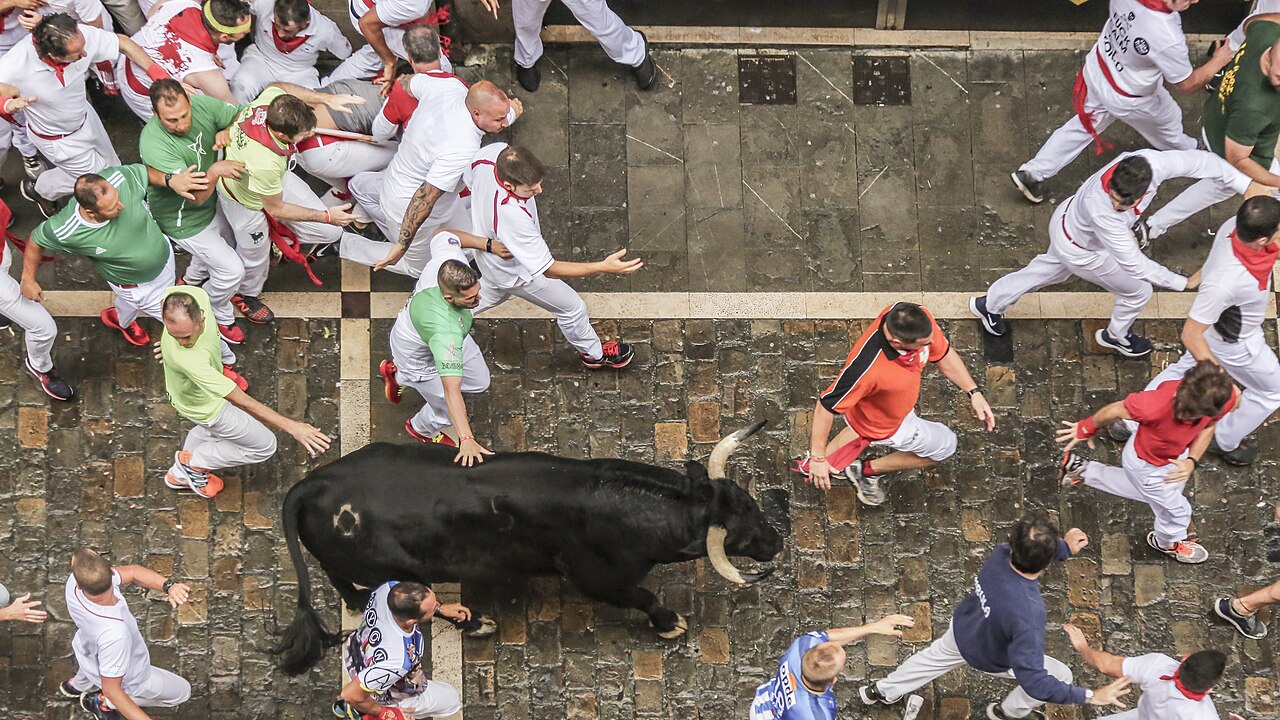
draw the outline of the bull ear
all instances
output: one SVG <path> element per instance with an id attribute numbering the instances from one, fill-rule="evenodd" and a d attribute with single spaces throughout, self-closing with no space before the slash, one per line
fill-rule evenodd
<path id="1" fill-rule="evenodd" d="M 702 463 L 695 460 L 690 460 L 685 462 L 685 472 L 687 477 L 695 481 L 709 481 L 709 475 L 707 469 Z"/>

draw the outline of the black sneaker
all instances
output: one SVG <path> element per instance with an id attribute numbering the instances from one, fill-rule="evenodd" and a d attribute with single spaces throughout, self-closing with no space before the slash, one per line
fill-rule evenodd
<path id="1" fill-rule="evenodd" d="M 874 683 L 870 685 L 863 685 L 858 688 L 858 694 L 863 704 L 868 705 L 880 704 L 887 705 L 891 705 L 897 702 L 888 700 L 878 689 Z"/>
<path id="2" fill-rule="evenodd" d="M 990 703 L 986 709 L 986 715 L 989 720 L 1016 720 L 1005 714 L 1001 708 L 999 703 Z M 1027 720 L 1046 720 L 1046 714 L 1037 710 L 1033 710 L 1027 715 L 1022 717 Z"/>
<path id="3" fill-rule="evenodd" d="M 35 204 L 46 219 L 51 217 L 59 211 L 58 205 L 53 201 L 45 198 L 36 191 L 34 181 L 27 179 L 21 179 L 19 189 L 22 197 Z"/>
<path id="4" fill-rule="evenodd" d="M 1131 227 L 1131 231 L 1141 250 L 1147 250 L 1151 244 L 1152 238 L 1151 229 L 1147 220 L 1144 216 L 1139 216 Z"/>
<path id="5" fill-rule="evenodd" d="M 0 315 L 0 329 L 7 329 L 11 327 L 13 323 L 11 319 L 5 316 Z"/>
<path id="6" fill-rule="evenodd" d="M 881 505 L 885 502 L 887 496 L 877 477 L 865 475 L 863 471 L 863 460 L 855 460 L 838 475 L 832 472 L 833 477 L 842 477 L 855 485 L 858 498 L 867 506 L 873 507 Z"/>
<path id="7" fill-rule="evenodd" d="M 311 249 L 310 256 L 314 259 L 318 259 L 326 257 L 338 257 L 340 253 L 341 240 L 332 242 L 314 245 Z"/>
<path id="8" fill-rule="evenodd" d="M 1060 486 L 1065 488 L 1077 486 L 1084 482 L 1083 474 L 1088 464 L 1088 460 L 1075 452 L 1066 452 L 1061 462 L 1058 477 Z"/>
<path id="9" fill-rule="evenodd" d="M 1148 339 L 1130 332 L 1123 341 L 1115 338 L 1103 327 L 1096 332 L 1095 337 L 1097 344 L 1115 351 L 1129 358 L 1140 358 L 1145 357 L 1153 351 L 1153 345 Z"/>
<path id="10" fill-rule="evenodd" d="M 610 341 L 602 344 L 602 357 L 594 359 L 589 358 L 584 354 L 580 354 L 581 361 L 586 368 L 590 369 L 613 368 L 623 368 L 631 362 L 634 356 L 633 349 L 628 344 L 617 341 Z"/>
<path id="11" fill-rule="evenodd" d="M 28 357 L 25 361 L 26 370 L 38 380 L 44 392 L 53 399 L 61 401 L 68 401 L 74 398 L 75 394 L 73 388 L 64 380 L 60 376 L 56 368 L 51 367 L 48 371 L 44 372 L 37 371 Z"/>
<path id="12" fill-rule="evenodd" d="M 1235 449 L 1228 451 L 1222 449 L 1218 444 L 1215 436 L 1211 440 L 1208 450 L 1221 458 L 1225 463 L 1235 466 L 1246 466 L 1252 464 L 1257 458 L 1259 453 L 1257 448 L 1247 443 L 1243 442 Z"/>
<path id="13" fill-rule="evenodd" d="M 633 72 L 640 90 L 646 90 L 650 89 L 656 79 L 657 71 L 655 62 L 649 52 L 649 42 L 644 32 L 637 31 L 644 40 L 645 48 L 645 55 L 644 59 L 640 65 L 633 67 Z"/>
<path id="14" fill-rule="evenodd" d="M 1243 615 L 1236 612 L 1232 606 L 1233 599 L 1229 597 L 1222 597 L 1214 601 L 1213 609 L 1216 615 L 1231 624 L 1240 634 L 1249 639 L 1257 640 L 1266 637 L 1268 630 L 1266 624 L 1259 620 L 1253 615 Z"/>
<path id="15" fill-rule="evenodd" d="M 1002 314 L 989 312 L 986 303 L 986 296 L 970 298 L 969 307 L 972 314 L 979 319 L 985 331 L 991 335 L 1002 336 L 1008 332 L 1008 325 Z"/>
<path id="16" fill-rule="evenodd" d="M 536 60 L 533 66 L 526 68 L 517 64 L 515 72 L 516 78 L 520 85 L 528 92 L 536 92 L 540 86 L 541 76 Z"/>
<path id="17" fill-rule="evenodd" d="M 105 708 L 105 697 L 99 692 L 84 693 L 80 697 L 80 705 L 89 715 L 97 720 L 118 720 L 122 717 L 117 711 Z"/>
<path id="18" fill-rule="evenodd" d="M 1041 189 L 1041 182 L 1033 179 L 1030 174 L 1022 170 L 1018 170 L 1010 175 L 1016 187 L 1030 202 L 1038 204 L 1042 202 L 1044 198 Z"/>
<path id="19" fill-rule="evenodd" d="M 86 692 L 75 688 L 71 681 L 74 678 L 70 678 L 60 683 L 58 690 L 61 695 L 68 698 L 77 699 L 81 698 Z"/>
<path id="20" fill-rule="evenodd" d="M 1129 440 L 1133 433 L 1128 426 L 1123 420 L 1116 420 L 1109 424 L 1106 428 L 1109 437 L 1114 441 L 1118 443 L 1125 443 Z"/>
<path id="21" fill-rule="evenodd" d="M 44 172 L 51 168 L 39 155 L 29 156 L 24 155 L 22 160 L 24 172 L 28 178 L 33 182 Z"/>
<path id="22" fill-rule="evenodd" d="M 232 304 L 243 316 L 248 322 L 261 325 L 273 322 L 275 318 L 274 313 L 258 297 L 235 294 L 231 299 Z"/>

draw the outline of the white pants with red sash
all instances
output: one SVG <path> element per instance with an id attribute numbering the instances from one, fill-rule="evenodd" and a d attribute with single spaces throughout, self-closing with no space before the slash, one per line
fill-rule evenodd
<path id="1" fill-rule="evenodd" d="M 298 166 L 314 177 L 328 184 L 339 192 L 348 192 L 348 180 L 361 173 L 382 171 L 389 165 L 398 147 L 398 143 L 375 144 L 351 140 L 340 140 L 324 144 L 306 142 L 299 144 L 299 152 L 294 156 Z"/>
<path id="2" fill-rule="evenodd" d="M 579 23 L 595 37 L 609 58 L 622 65 L 637 67 L 645 60 L 647 48 L 643 36 L 629 26 L 609 8 L 606 0 L 563 0 L 563 4 L 570 10 Z M 544 51 L 540 35 L 543 18 L 552 0 L 512 0 L 513 19 L 516 32 L 514 59 L 521 67 L 532 67 Z"/>
<path id="3" fill-rule="evenodd" d="M 23 329 L 27 358 L 33 368 L 39 372 L 46 372 L 53 367 L 51 353 L 58 329 L 52 316 L 41 304 L 28 299 L 21 293 L 19 284 L 10 273 L 13 257 L 20 252 L 5 240 L 0 240 L 0 314 L 17 324 Z"/>
<path id="4" fill-rule="evenodd" d="M 1147 503 L 1155 516 L 1154 530 L 1157 542 L 1161 547 L 1172 548 L 1176 543 L 1186 539 L 1192 515 L 1192 506 L 1183 494 L 1185 483 L 1165 483 L 1165 477 L 1175 469 L 1173 464 L 1161 466 L 1153 465 L 1138 456 L 1135 447 L 1137 422 L 1124 421 L 1134 434 L 1125 444 L 1122 454 L 1122 468 L 1095 461 L 1088 462 L 1083 475 L 1085 484 L 1111 494 Z M 1165 380 L 1158 378 L 1146 387 L 1150 389 Z"/>
<path id="5" fill-rule="evenodd" d="M 85 120 L 81 127 L 63 136 L 43 136 L 28 126 L 30 138 L 35 147 L 54 167 L 41 174 L 35 184 L 37 193 L 46 199 L 55 200 L 72 194 L 77 177 L 87 173 L 96 173 L 107 167 L 120 165 L 120 159 L 97 113 L 91 108 L 86 108 Z"/>

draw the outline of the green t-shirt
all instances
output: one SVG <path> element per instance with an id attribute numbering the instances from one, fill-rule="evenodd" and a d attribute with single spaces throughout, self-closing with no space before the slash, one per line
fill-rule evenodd
<path id="1" fill-rule="evenodd" d="M 193 94 L 190 98 L 191 112 L 191 124 L 188 132 L 181 136 L 169 134 L 154 116 L 147 122 L 140 136 L 139 150 L 143 163 L 163 173 L 179 173 L 194 165 L 198 171 L 207 171 L 217 159 L 218 152 L 213 149 L 218 131 L 229 126 L 244 106 L 231 105 L 212 97 Z M 216 214 L 216 199 L 212 196 L 200 205 L 189 202 L 170 189 L 153 185 L 148 188 L 147 201 L 153 215 L 162 231 L 171 238 L 184 239 L 192 237 L 206 228 Z"/>
<path id="2" fill-rule="evenodd" d="M 431 287 L 415 294 L 409 304 L 409 317 L 416 331 L 429 348 L 440 376 L 463 377 L 463 344 L 472 326 L 472 314 L 469 309 L 457 308 L 444 299 L 442 292 L 438 287 Z"/>
<path id="3" fill-rule="evenodd" d="M 235 123 L 230 132 L 230 141 L 225 153 L 226 159 L 241 162 L 245 167 L 241 179 L 221 178 L 218 183 L 238 202 L 251 210 L 262 210 L 262 197 L 282 193 L 284 176 L 287 171 L 287 156 L 280 154 L 248 136 L 239 125 L 260 109 L 263 115 L 273 99 L 286 93 L 279 88 L 269 87 L 235 118 Z M 287 145 L 272 140 L 277 150 L 287 150 Z"/>
<path id="4" fill-rule="evenodd" d="M 1227 66 L 1218 90 L 1206 99 L 1203 116 L 1204 131 L 1211 150 L 1225 158 L 1225 137 L 1253 149 L 1250 157 L 1265 168 L 1271 164 L 1280 130 L 1280 94 L 1263 73 L 1260 66 L 1261 57 L 1280 37 L 1280 24 L 1267 21 L 1255 21 L 1248 27 L 1245 41 Z"/>
<path id="5" fill-rule="evenodd" d="M 140 164 L 104 168 L 99 174 L 118 190 L 123 209 L 116 218 L 102 223 L 92 223 L 81 214 L 79 204 L 72 198 L 62 210 L 36 227 L 30 238 L 42 248 L 88 257 L 101 277 L 116 285 L 133 285 L 146 283 L 158 277 L 165 267 L 170 255 L 169 244 L 144 203 L 148 183 L 146 167 Z"/>
<path id="6" fill-rule="evenodd" d="M 213 421 L 226 403 L 226 396 L 236 388 L 235 382 L 224 375 L 221 357 L 220 338 L 207 293 L 198 286 L 183 285 L 167 288 L 164 298 L 177 293 L 184 293 L 194 298 L 203 314 L 205 327 L 191 348 L 184 347 L 166 331 L 162 332 L 160 341 L 165 379 L 165 386 L 171 403 L 180 415 L 194 422 L 207 424 Z"/>

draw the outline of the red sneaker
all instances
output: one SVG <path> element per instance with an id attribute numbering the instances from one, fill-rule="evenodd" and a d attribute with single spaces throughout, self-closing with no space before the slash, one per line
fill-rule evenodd
<path id="1" fill-rule="evenodd" d="M 234 321 L 228 325 L 218 324 L 219 332 L 226 341 L 231 344 L 238 345 L 243 343 L 245 339 L 245 335 L 242 329 L 236 325 Z"/>
<path id="2" fill-rule="evenodd" d="M 386 398 L 393 404 L 399 404 L 402 398 L 403 390 L 396 379 L 396 375 L 398 368 L 392 360 L 383 360 L 380 364 L 379 371 L 384 381 Z"/>
<path id="3" fill-rule="evenodd" d="M 235 370 L 233 366 L 223 364 L 223 372 L 224 376 L 232 380 L 242 392 L 247 392 L 249 387 L 247 380 Z"/>
<path id="4" fill-rule="evenodd" d="M 105 325 L 121 332 L 129 343 L 136 346 L 146 346 L 151 340 L 149 335 L 135 319 L 128 327 L 121 327 L 116 309 L 113 306 L 102 311 L 100 316 Z"/>
<path id="5" fill-rule="evenodd" d="M 231 303 L 243 316 L 246 320 L 254 324 L 268 324 L 276 319 L 270 308 L 257 297 L 236 294 L 232 296 Z"/>
<path id="6" fill-rule="evenodd" d="M 429 437 L 415 430 L 412 425 L 411 420 L 406 420 L 405 427 L 407 433 L 412 437 L 421 442 L 439 444 L 449 447 L 457 447 L 457 442 L 442 432 L 436 434 L 435 436 Z"/>

